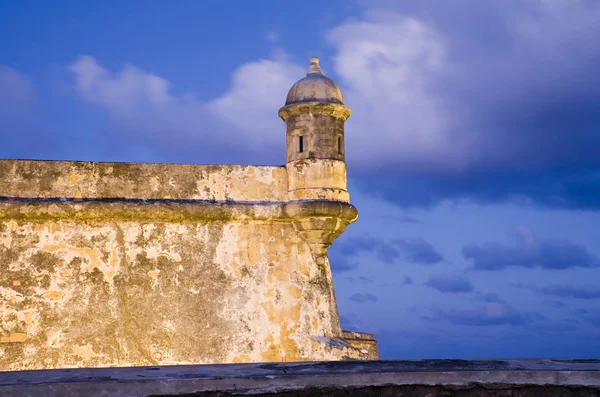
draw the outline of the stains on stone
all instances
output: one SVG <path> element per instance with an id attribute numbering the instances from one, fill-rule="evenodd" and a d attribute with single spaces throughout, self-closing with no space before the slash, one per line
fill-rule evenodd
<path id="1" fill-rule="evenodd" d="M 61 263 L 61 259 L 57 256 L 51 253 L 42 251 L 38 251 L 31 255 L 28 262 L 38 271 L 44 272 L 48 274 L 54 273 L 56 267 Z"/>
<path id="2" fill-rule="evenodd" d="M 17 261 L 19 257 L 18 250 L 10 249 L 0 245 L 0 272 L 4 273 L 8 271 L 9 265 Z"/>
<path id="3" fill-rule="evenodd" d="M 78 162 L 60 161 L 0 160 L 0 191 L 3 197 L 55 198 L 113 198 L 215 200 L 254 201 L 277 201 L 285 198 L 286 184 L 285 169 L 281 167 L 226 165 L 192 165 Z"/>
<path id="4" fill-rule="evenodd" d="M 303 159 L 323 159 L 344 160 L 343 151 L 338 150 L 338 136 L 343 138 L 344 132 L 344 121 L 334 116 L 323 114 L 318 114 L 306 113 L 293 116 L 287 119 L 286 128 L 286 162 L 290 162 Z M 302 136 L 304 149 L 301 151 L 298 150 L 298 141 L 300 136 Z"/>
<path id="5" fill-rule="evenodd" d="M 288 212 L 288 170 L 283 167 L 265 167 L 22 161 L 0 160 L 0 190 L 5 196 L 0 204 L 0 281 L 1 337 L 23 332 L 28 338 L 16 349 L 13 342 L 0 345 L 0 369 L 19 369 L 263 361 L 330 360 L 346 356 L 361 357 L 355 350 L 329 344 L 311 336 L 341 335 L 330 274 L 316 265 L 308 242 L 300 237 L 292 222 L 312 218 L 322 220 L 308 223 L 333 229 L 335 235 L 325 234 L 328 245 L 339 233 L 337 224 L 324 218 L 345 219 L 349 210 L 339 204 L 299 203 Z M 320 153 L 312 150 L 311 159 L 302 159 L 302 171 L 309 179 L 294 179 L 294 185 L 314 199 L 314 188 L 327 179 L 332 186 L 319 192 L 325 200 L 348 201 L 345 189 L 345 165 L 341 161 L 316 159 Z M 317 117 L 325 128 L 331 120 Z"/>

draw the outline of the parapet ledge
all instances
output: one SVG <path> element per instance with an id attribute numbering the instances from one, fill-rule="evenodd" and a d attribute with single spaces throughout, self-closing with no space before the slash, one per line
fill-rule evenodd
<path id="1" fill-rule="evenodd" d="M 353 331 L 342 331 L 342 335 L 344 339 L 348 340 L 352 340 L 370 342 L 376 342 L 374 334 L 365 333 Z"/>
<path id="2" fill-rule="evenodd" d="M 110 396 L 121 397 L 205 395 L 260 395 L 289 392 L 296 396 L 313 396 L 344 395 L 353 396 L 395 395 L 451 395 L 502 396 L 515 395 L 514 390 L 533 390 L 531 396 L 597 396 L 600 391 L 600 360 L 567 360 L 529 359 L 525 360 L 431 360 L 409 361 L 354 361 L 236 364 L 84 369 L 76 369 L 0 372 L 0 397 L 26 395 L 32 397 L 76 396 L 81 397 Z"/>
<path id="3" fill-rule="evenodd" d="M 153 200 L 116 198 L 110 199 L 31 198 L 0 197 L 0 219 L 12 220 L 58 220 L 62 219 L 81 220 L 94 220 L 113 219 L 136 220 L 150 219 L 154 221 L 177 222 L 192 222 L 201 220 L 218 221 L 247 220 L 282 221 L 309 219 L 334 219 L 346 225 L 355 221 L 359 215 L 356 208 L 349 203 L 333 201 L 311 200 L 284 202 L 251 202 L 229 201 L 182 200 L 164 199 Z"/>
<path id="4" fill-rule="evenodd" d="M 291 104 L 281 108 L 278 113 L 279 117 L 285 122 L 291 117 L 294 117 L 305 114 L 322 114 L 340 118 L 345 121 L 351 116 L 351 110 L 343 104 L 328 103 L 322 102 L 309 101 L 309 102 Z"/>
<path id="5" fill-rule="evenodd" d="M 258 201 L 285 201 L 287 196 L 287 174 L 284 166 L 217 165 L 199 164 L 124 163 L 102 162 L 27 160 L 0 160 L 0 194 L 5 197 L 40 198 L 53 198 L 57 197 L 95 199 L 127 198 L 132 199 L 151 199 Z"/>

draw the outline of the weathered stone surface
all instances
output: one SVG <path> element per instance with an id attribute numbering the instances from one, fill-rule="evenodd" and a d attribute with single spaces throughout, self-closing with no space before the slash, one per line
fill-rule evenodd
<path id="1" fill-rule="evenodd" d="M 0 166 L 11 171 L 1 175 L 0 211 L 0 370 L 235 362 L 330 360 L 371 357 L 369 349 L 347 343 L 342 336 L 325 248 L 358 216 L 355 207 L 340 201 L 213 201 L 189 199 L 193 191 L 154 190 L 142 183 L 137 190 L 128 185 L 155 165 L 127 168 L 120 174 L 114 174 L 114 164 L 56 162 L 22 161 L 0 161 Z M 203 192 L 209 197 L 267 198 L 272 185 L 257 184 L 265 192 L 238 192 L 238 185 L 226 185 L 223 193 L 218 183 Z M 191 185 L 194 175 L 177 170 L 181 165 L 159 165 L 164 175 L 180 175 L 176 187 Z M 261 172 L 244 166 L 251 179 Z M 103 175 L 105 167 L 113 167 L 113 174 Z M 31 188 L 13 186 L 31 182 Z M 112 197 L 111 188 L 124 197 Z M 73 187 L 61 182 L 73 180 Z M 275 186 L 288 184 L 273 180 Z M 313 231 L 320 233 L 315 241 Z"/>
<path id="2" fill-rule="evenodd" d="M 152 206 L 146 217 L 130 219 L 114 216 L 114 206 L 119 205 L 123 215 L 135 205 L 119 203 L 58 203 L 36 202 L 32 211 L 25 203 L 24 220 L 13 214 L 7 218 L 3 207 L 0 212 L 4 217 L 0 230 L 1 330 L 4 339 L 0 347 L 0 370 L 16 369 L 262 361 L 288 361 L 368 357 L 342 340 L 329 266 L 316 264 L 307 245 L 296 232 L 290 219 L 301 219 L 301 213 L 322 214 L 336 206 L 340 215 L 342 203 L 324 203 L 290 204 L 286 215 L 285 206 L 268 205 L 264 219 L 251 213 L 237 222 L 235 213 L 227 220 L 202 219 L 174 222 L 160 216 L 164 205 Z M 69 206 L 74 206 L 81 219 L 69 216 Z M 261 213 L 260 204 L 240 206 Z M 9 201 L 1 204 L 24 207 Z"/>
<path id="3" fill-rule="evenodd" d="M 372 334 L 350 331 L 343 331 L 342 335 L 344 339 L 354 347 L 364 350 L 368 351 L 369 360 L 377 360 L 380 358 L 377 346 L 378 342 L 375 340 L 375 336 Z"/>
<path id="4" fill-rule="evenodd" d="M 420 361 L 375 361 L 311 363 L 245 364 L 125 368 L 83 369 L 10 372 L 0 372 L 0 396 L 57 397 L 82 397 L 211 396 L 250 395 L 261 396 L 283 395 L 288 396 L 393 396 L 416 397 L 460 396 L 479 397 L 489 396 L 502 397 L 588 397 L 600 395 L 600 360 L 424 360 Z"/>
<path id="5" fill-rule="evenodd" d="M 310 65 L 306 77 L 298 81 L 289 90 L 286 100 L 286 105 L 310 102 L 317 102 L 343 104 L 344 100 L 342 93 L 338 86 L 330 79 L 324 76 L 319 65 L 319 59 L 313 56 L 310 60 Z"/>
<path id="6" fill-rule="evenodd" d="M 296 160 L 287 164 L 289 172 L 288 178 L 289 188 L 289 196 L 290 200 L 300 200 L 313 199 L 349 202 L 349 195 L 346 184 L 346 163 L 342 161 L 331 160 L 303 159 L 301 160 Z"/>
<path id="7" fill-rule="evenodd" d="M 376 345 L 345 341 L 341 329 L 326 249 L 357 217 L 356 208 L 349 204 L 343 146 L 343 124 L 350 112 L 344 105 L 321 102 L 287 106 L 280 114 L 285 115 L 289 131 L 306 131 L 308 156 L 293 160 L 284 167 L 272 166 L 143 164 L 54 161 L 0 160 L 0 371 L 20 369 L 284 361 L 364 359 L 377 357 Z"/>
<path id="8" fill-rule="evenodd" d="M 212 201 L 285 201 L 287 197 L 287 182 L 285 167 L 270 166 L 214 165 L 118 163 L 60 161 L 0 160 L 0 197 L 37 198 L 109 198 L 207 200 Z"/>

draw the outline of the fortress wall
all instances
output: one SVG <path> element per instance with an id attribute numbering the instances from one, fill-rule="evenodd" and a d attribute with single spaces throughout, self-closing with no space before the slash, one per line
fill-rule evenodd
<path id="1" fill-rule="evenodd" d="M 48 368 L 183 364 L 188 363 L 324 360 L 361 357 L 360 351 L 346 344 L 340 348 L 335 337 L 341 336 L 329 266 L 318 266 L 312 258 L 308 245 L 299 238 L 289 218 L 282 214 L 278 205 L 253 209 L 255 222 L 244 218 L 252 213 L 228 208 L 232 213 L 229 220 L 200 218 L 179 222 L 164 221 L 165 205 L 145 205 L 145 212 L 139 212 L 132 204 L 113 203 L 96 205 L 84 203 L 33 203 L 3 202 L 0 209 L 0 370 Z M 73 207 L 83 217 L 69 220 L 67 207 Z M 206 216 L 211 216 L 210 205 L 206 205 Z M 136 215 L 128 220 L 127 210 Z"/>
<path id="2" fill-rule="evenodd" d="M 284 222 L 220 222 L 160 223 L 149 221 L 130 222 L 110 219 L 103 221 L 3 221 L 0 225 L 0 370 L 202 363 L 319 360 L 338 359 L 353 353 L 333 348 L 328 341 L 313 337 L 340 335 L 339 322 L 331 289 L 331 277 L 328 266 L 317 266 L 312 260 L 308 246 L 299 239 L 291 224 Z"/>
<path id="3" fill-rule="evenodd" d="M 0 161 L 0 370 L 248 362 L 357 359 L 368 357 L 366 349 L 354 347 L 342 338 L 329 265 L 316 263 L 311 248 L 296 229 L 298 223 L 311 230 L 310 225 L 350 223 L 356 218 L 356 210 L 350 204 L 327 202 L 285 203 L 285 168 L 277 167 L 212 166 L 21 161 Z"/>
<path id="4" fill-rule="evenodd" d="M 222 201 L 285 201 L 287 197 L 287 176 L 285 167 L 272 166 L 207 165 L 120 163 L 14 160 L 0 160 L 0 197 L 45 198 L 114 198 L 147 199 L 211 200 Z"/>

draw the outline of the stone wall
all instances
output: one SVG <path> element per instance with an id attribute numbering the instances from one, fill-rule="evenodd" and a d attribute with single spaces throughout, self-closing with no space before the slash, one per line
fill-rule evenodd
<path id="1" fill-rule="evenodd" d="M 55 161 L 8 160 L 0 160 L 0 196 L 5 197 L 30 198 L 84 198 L 105 199 L 112 198 L 197 200 L 222 201 L 287 201 L 287 179 L 285 167 L 273 166 L 209 165 L 118 163 Z"/>
<path id="2" fill-rule="evenodd" d="M 16 161 L 0 160 L 0 370 L 51 368 L 283 361 L 358 359 L 370 357 L 368 349 L 353 346 L 342 338 L 328 259 L 314 256 L 314 236 L 329 243 L 357 218 L 357 210 L 348 203 L 328 201 L 287 202 L 287 175 L 284 167 L 264 167 Z"/>
<path id="3" fill-rule="evenodd" d="M 377 397 L 381 396 L 400 397 L 600 397 L 600 360 L 531 360 L 450 360 L 338 362 L 318 363 L 242 364 L 189 366 L 87 369 L 9 372 L 0 373 L 0 397 L 26 396 L 31 397 L 170 397 L 220 397 L 245 395 L 252 396 L 324 397 L 335 396 Z"/>

